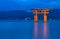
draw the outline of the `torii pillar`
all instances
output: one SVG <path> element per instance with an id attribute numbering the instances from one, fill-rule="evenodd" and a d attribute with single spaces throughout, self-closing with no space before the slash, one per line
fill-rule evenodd
<path id="1" fill-rule="evenodd" d="M 49 9 L 45 9 L 43 10 L 44 18 L 44 23 L 48 22 L 47 21 L 47 15 L 49 12 L 48 13 Z"/>
<path id="2" fill-rule="evenodd" d="M 33 10 L 34 16 L 34 22 L 38 22 L 38 11 L 36 9 L 34 12 Z"/>

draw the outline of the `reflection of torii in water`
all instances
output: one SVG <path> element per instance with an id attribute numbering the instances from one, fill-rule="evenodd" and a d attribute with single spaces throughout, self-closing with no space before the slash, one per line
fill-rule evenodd
<path id="1" fill-rule="evenodd" d="M 44 22 L 47 22 L 47 15 L 45 15 L 49 13 L 49 8 L 44 8 L 46 9 L 32 9 L 34 14 L 35 14 L 34 17 L 34 22 L 38 22 L 38 14 L 44 14 Z"/>

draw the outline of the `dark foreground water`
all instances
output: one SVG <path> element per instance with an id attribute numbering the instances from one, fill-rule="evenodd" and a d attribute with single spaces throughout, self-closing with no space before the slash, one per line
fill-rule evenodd
<path id="1" fill-rule="evenodd" d="M 37 23 L 34 23 L 31 19 L 30 21 L 26 20 L 0 20 L 0 39 L 60 39 L 60 20 L 50 20 L 46 23 L 42 23 L 44 22 L 41 20 Z"/>

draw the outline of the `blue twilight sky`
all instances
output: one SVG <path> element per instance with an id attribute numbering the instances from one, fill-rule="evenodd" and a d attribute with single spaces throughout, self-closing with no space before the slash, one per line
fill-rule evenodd
<path id="1" fill-rule="evenodd" d="M 0 0 L 0 11 L 11 10 L 28 10 L 32 8 L 60 8 L 60 0 Z"/>

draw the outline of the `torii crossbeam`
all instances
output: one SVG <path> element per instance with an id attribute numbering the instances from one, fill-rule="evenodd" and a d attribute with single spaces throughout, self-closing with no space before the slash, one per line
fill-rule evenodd
<path id="1" fill-rule="evenodd" d="M 45 8 L 43 9 L 31 9 L 33 10 L 34 18 L 34 22 L 38 22 L 38 14 L 44 14 L 44 22 L 47 22 L 47 15 L 45 14 L 48 14 L 50 9 L 49 8 Z"/>

